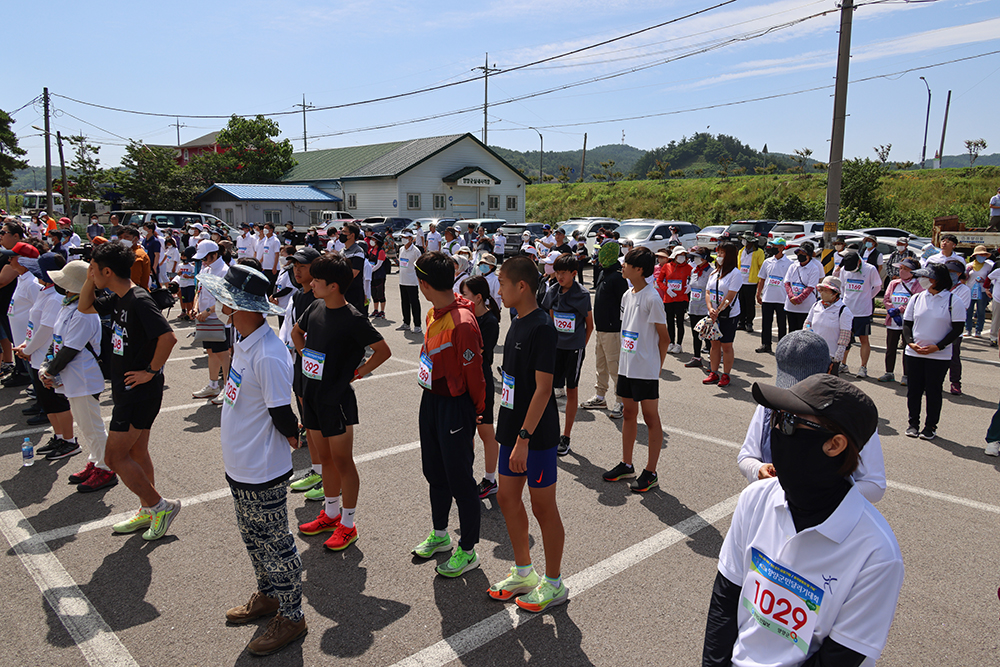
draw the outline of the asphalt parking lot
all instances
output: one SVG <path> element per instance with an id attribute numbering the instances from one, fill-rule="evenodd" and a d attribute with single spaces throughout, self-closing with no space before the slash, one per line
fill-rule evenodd
<path id="1" fill-rule="evenodd" d="M 8 665 L 100 665 L 413 665 L 531 665 L 698 664 L 718 552 L 744 482 L 735 459 L 755 404 L 749 390 L 754 381 L 769 382 L 775 372 L 773 356 L 755 354 L 759 336 L 740 332 L 736 339 L 737 359 L 730 388 L 701 385 L 702 372 L 682 367 L 691 354 L 689 330 L 682 355 L 669 355 L 662 372 L 660 411 L 666 439 L 659 467 L 660 488 L 644 495 L 632 494 L 624 482 L 605 483 L 600 473 L 621 460 L 620 424 L 602 411 L 578 411 L 570 455 L 560 460 L 558 498 L 567 533 L 563 572 L 571 597 L 569 604 L 535 616 L 490 599 L 485 589 L 508 573 L 513 557 L 502 516 L 493 498 L 482 501 L 481 567 L 454 581 L 434 575 L 435 560 L 419 563 L 409 552 L 431 529 L 427 486 L 421 474 L 417 430 L 419 335 L 401 332 L 395 274 L 389 277 L 389 319 L 376 322 L 394 356 L 356 386 L 361 413 L 354 444 L 362 483 L 357 518 L 360 540 L 341 554 L 323 549 L 324 535 L 296 538 L 304 562 L 303 593 L 309 635 L 276 655 L 255 659 L 244 647 L 267 623 L 226 626 L 225 610 L 247 600 L 255 581 L 238 531 L 221 462 L 218 407 L 190 396 L 207 382 L 206 357 L 189 343 L 188 325 L 175 323 L 180 341 L 167 365 L 163 410 L 153 428 L 150 447 L 158 489 L 169 498 L 183 498 L 183 510 L 164 539 L 146 544 L 139 533 L 115 536 L 109 526 L 135 510 L 138 502 L 123 484 L 94 494 L 76 494 L 66 477 L 84 466 L 86 456 L 20 467 L 20 443 L 27 434 L 38 445 L 43 429 L 26 427 L 21 412 L 27 400 L 17 389 L 0 389 L 0 527 L 6 542 L 0 568 L 6 602 L 0 612 Z M 1000 459 L 985 457 L 983 435 L 998 402 L 998 354 L 985 340 L 965 339 L 963 397 L 946 396 L 938 438 L 931 442 L 906 438 L 905 387 L 856 379 L 877 403 L 889 488 L 877 507 L 889 521 L 903 550 L 906 574 L 896 617 L 880 665 L 997 665 L 997 546 L 1000 542 Z M 295 524 L 315 518 L 322 505 L 290 493 L 289 512 Z M 884 328 L 875 329 L 870 374 L 881 375 Z M 580 400 L 591 396 L 595 365 L 590 357 L 584 363 Z M 533 562 L 543 564 L 540 536 L 532 518 Z M 644 462 L 645 428 L 640 424 L 636 462 Z M 292 456 L 298 471 L 309 466 L 304 448 Z M 110 391 L 102 395 L 103 413 L 110 417 Z M 477 442 L 476 476 L 482 474 L 481 443 Z"/>

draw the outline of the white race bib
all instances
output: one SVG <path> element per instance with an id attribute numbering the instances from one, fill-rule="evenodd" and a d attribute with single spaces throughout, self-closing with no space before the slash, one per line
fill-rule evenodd
<path id="1" fill-rule="evenodd" d="M 911 296 L 910 292 L 895 290 L 891 296 L 892 305 L 898 308 L 904 307 L 908 302 Z"/>
<path id="2" fill-rule="evenodd" d="M 25 337 L 25 342 L 30 342 L 32 338 L 34 326 L 33 322 L 29 321 L 27 327 Z"/>
<path id="3" fill-rule="evenodd" d="M 401 257 L 399 261 L 400 261 L 400 264 L 401 268 L 406 268 L 409 266 L 410 258 L 406 257 Z"/>
<path id="4" fill-rule="evenodd" d="M 425 352 L 420 355 L 420 363 L 418 371 L 418 384 L 427 389 L 432 389 L 432 381 L 433 363 L 428 354 Z"/>
<path id="5" fill-rule="evenodd" d="M 63 341 L 61 336 L 57 335 L 53 335 L 53 356 L 57 355 L 62 347 L 62 343 Z"/>
<path id="6" fill-rule="evenodd" d="M 817 623 L 824 590 L 792 571 L 773 561 L 753 547 L 751 566 L 743 583 L 741 603 L 760 626 L 793 644 L 802 651 L 803 657 L 808 653 L 813 632 Z"/>
<path id="7" fill-rule="evenodd" d="M 768 277 L 768 286 L 776 287 L 780 287 L 783 282 L 783 276 L 778 276 L 772 275 Z"/>
<path id="8" fill-rule="evenodd" d="M 237 372 L 231 367 L 224 391 L 224 403 L 232 409 L 237 401 L 241 383 L 241 374 Z"/>
<path id="9" fill-rule="evenodd" d="M 702 288 L 691 288 L 690 296 L 692 300 L 702 300 L 704 297 L 704 292 Z"/>
<path id="10" fill-rule="evenodd" d="M 667 282 L 667 289 L 675 295 L 681 291 L 683 280 L 675 280 L 669 279 Z"/>
<path id="11" fill-rule="evenodd" d="M 625 330 L 622 330 L 622 350 L 628 353 L 634 354 L 637 350 L 637 345 L 638 333 Z"/>
<path id="12" fill-rule="evenodd" d="M 555 327 L 558 332 L 574 334 L 576 327 L 576 314 L 572 313 L 564 313 L 553 311 L 554 321 Z"/>
<path id="13" fill-rule="evenodd" d="M 120 356 L 124 356 L 124 349 L 123 330 L 119 325 L 115 324 L 113 328 L 112 339 L 112 349 L 113 353 Z"/>
<path id="14" fill-rule="evenodd" d="M 500 407 L 513 410 L 515 384 L 514 377 L 509 375 L 505 372 L 502 371 L 502 381 L 501 406 Z"/>
<path id="15" fill-rule="evenodd" d="M 302 356 L 302 372 L 305 377 L 314 380 L 322 380 L 325 363 L 325 354 L 308 349 L 303 349 Z"/>
<path id="16" fill-rule="evenodd" d="M 740 267 L 740 271 L 744 278 L 748 278 L 750 271 L 750 266 L 748 265 L 744 265 Z"/>
<path id="17" fill-rule="evenodd" d="M 852 292 L 861 293 L 863 287 L 864 281 L 863 279 L 852 279 L 848 278 L 846 282 L 846 292 Z"/>

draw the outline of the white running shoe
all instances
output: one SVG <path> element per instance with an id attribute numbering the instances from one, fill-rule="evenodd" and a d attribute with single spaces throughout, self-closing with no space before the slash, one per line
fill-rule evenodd
<path id="1" fill-rule="evenodd" d="M 1000 456 L 1000 442 L 988 442 L 985 451 L 986 456 L 991 456 L 995 457 Z"/>
<path id="2" fill-rule="evenodd" d="M 416 333 L 414 334 L 422 333 L 422 330 L 420 326 L 414 325 L 411 329 L 411 333 Z"/>
<path id="3" fill-rule="evenodd" d="M 211 398 L 216 396 L 221 393 L 221 387 L 216 387 L 214 388 L 209 384 L 201 390 L 192 394 L 192 398 Z"/>
<path id="4" fill-rule="evenodd" d="M 863 379 L 868 377 L 867 369 L 865 366 L 861 366 L 858 371 L 856 375 L 857 378 Z"/>

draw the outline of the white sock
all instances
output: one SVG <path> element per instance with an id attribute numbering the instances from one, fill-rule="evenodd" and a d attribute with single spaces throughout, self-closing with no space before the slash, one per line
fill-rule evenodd
<path id="1" fill-rule="evenodd" d="M 343 508 L 341 512 L 341 524 L 348 528 L 353 528 L 355 524 L 355 516 L 356 508 Z"/>
<path id="2" fill-rule="evenodd" d="M 532 568 L 532 564 L 530 563 L 524 566 L 515 565 L 518 576 L 525 577 L 531 572 Z"/>
<path id="3" fill-rule="evenodd" d="M 595 399 L 600 400 L 605 400 L 605 396 L 601 395 L 595 395 Z"/>
<path id="4" fill-rule="evenodd" d="M 62 440 L 63 438 L 62 434 L 55 433 L 54 436 L 57 440 Z"/>
<path id="5" fill-rule="evenodd" d="M 442 538 L 446 537 L 448 534 L 447 529 L 442 530 L 438 530 L 434 529 L 435 537 Z"/>
<path id="6" fill-rule="evenodd" d="M 161 497 L 160 501 L 149 509 L 154 513 L 161 511 L 166 509 L 168 505 L 166 499 Z"/>
<path id="7" fill-rule="evenodd" d="M 328 517 L 332 519 L 341 513 L 340 502 L 342 497 L 339 496 L 335 497 L 325 497 L 325 511 Z"/>
<path id="8" fill-rule="evenodd" d="M 217 380 L 214 380 L 210 381 L 209 386 L 213 389 L 217 389 L 219 388 L 219 384 Z"/>
<path id="9" fill-rule="evenodd" d="M 486 480 L 492 483 L 495 482 L 496 475 L 496 471 L 491 473 L 487 472 L 483 474 Z"/>
<path id="10" fill-rule="evenodd" d="M 311 468 L 313 473 L 314 473 L 321 476 L 322 474 L 322 464 L 312 464 Z"/>

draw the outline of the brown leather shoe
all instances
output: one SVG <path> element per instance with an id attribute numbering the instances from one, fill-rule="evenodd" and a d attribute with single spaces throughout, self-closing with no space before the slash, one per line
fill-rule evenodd
<path id="1" fill-rule="evenodd" d="M 276 598 L 272 598 L 255 591 L 246 604 L 230 609 L 226 612 L 227 621 L 234 624 L 243 624 L 261 617 L 275 613 L 279 608 L 279 602 Z"/>
<path id="2" fill-rule="evenodd" d="M 251 654 L 259 656 L 268 655 L 276 652 L 297 639 L 305 635 L 308 631 L 305 619 L 295 622 L 279 614 L 269 621 L 267 628 L 264 634 L 248 643 L 248 648 Z"/>

